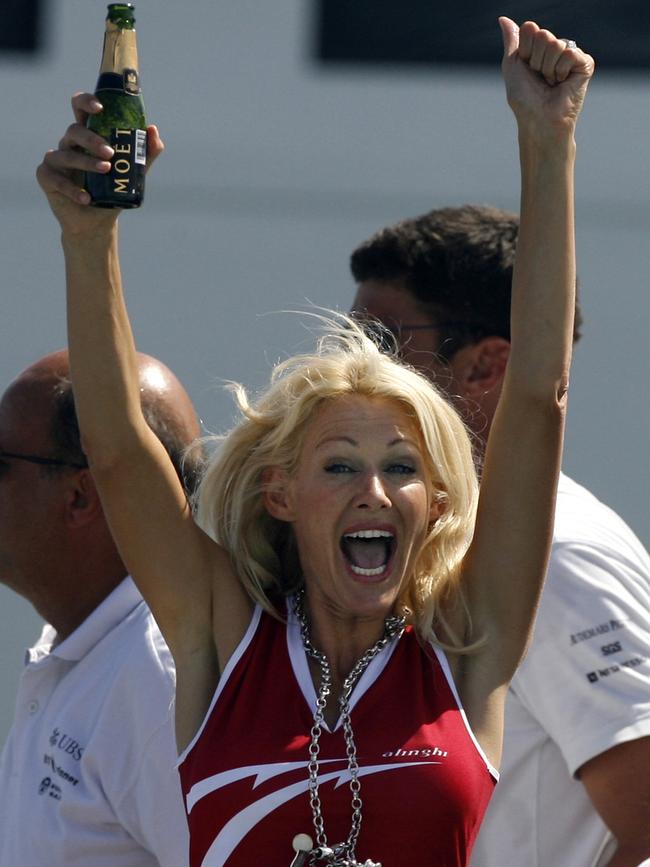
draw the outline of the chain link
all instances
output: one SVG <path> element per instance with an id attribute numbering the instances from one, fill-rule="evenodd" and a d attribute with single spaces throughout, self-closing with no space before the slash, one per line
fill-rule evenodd
<path id="1" fill-rule="evenodd" d="M 319 862 L 330 867 L 381 867 L 380 863 L 367 860 L 362 864 L 356 860 L 355 852 L 362 821 L 361 785 L 357 755 L 350 715 L 349 699 L 355 685 L 372 660 L 394 637 L 402 634 L 405 623 L 404 617 L 394 615 L 386 618 L 384 632 L 381 638 L 359 658 L 344 681 L 341 694 L 338 701 L 346 749 L 350 779 L 351 804 L 352 810 L 351 827 L 346 841 L 329 847 L 325 831 L 319 789 L 319 744 L 327 701 L 332 689 L 332 678 L 330 666 L 325 654 L 315 648 L 311 640 L 304 604 L 305 591 L 303 587 L 294 597 L 294 611 L 300 627 L 301 636 L 306 653 L 319 664 L 321 676 L 310 738 L 308 772 L 309 776 L 308 789 L 317 846 L 310 853 L 310 865 L 315 865 Z"/>

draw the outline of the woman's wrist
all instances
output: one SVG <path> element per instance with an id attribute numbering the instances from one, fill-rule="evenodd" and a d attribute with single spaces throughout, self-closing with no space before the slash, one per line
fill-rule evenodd
<path id="1" fill-rule="evenodd" d="M 520 130 L 519 141 L 519 150 L 522 175 L 522 181 L 534 183 L 536 179 L 548 184 L 552 184 L 554 179 L 563 183 L 574 174 L 576 156 L 576 144 L 573 135 L 569 135 L 552 140 L 546 139 L 541 140 L 536 136 L 531 136 Z"/>
<path id="2" fill-rule="evenodd" d="M 534 124 L 528 124 L 521 121 L 518 125 L 518 142 L 521 153 L 529 153 L 540 158 L 564 162 L 575 159 L 576 145 L 574 133 L 575 128 L 573 124 L 561 124 L 541 129 Z"/>
<path id="3" fill-rule="evenodd" d="M 89 254 L 99 254 L 117 244 L 117 220 L 96 224 L 91 227 L 62 227 L 61 242 L 66 256 L 85 256 Z"/>

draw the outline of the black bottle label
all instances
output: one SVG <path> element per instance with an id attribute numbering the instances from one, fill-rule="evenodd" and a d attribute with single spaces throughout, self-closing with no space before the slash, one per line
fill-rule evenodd
<path id="1" fill-rule="evenodd" d="M 96 91 L 115 91 L 135 96 L 141 94 L 141 89 L 137 70 L 129 68 L 125 68 L 121 74 L 116 72 L 103 72 L 100 74 L 97 82 Z"/>

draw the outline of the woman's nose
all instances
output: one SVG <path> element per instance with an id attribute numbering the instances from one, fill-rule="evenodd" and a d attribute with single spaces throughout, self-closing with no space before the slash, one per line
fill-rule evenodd
<path id="1" fill-rule="evenodd" d="M 361 508 L 389 508 L 392 504 L 383 480 L 378 473 L 368 473 L 363 475 L 361 482 L 361 488 L 356 497 L 356 507 Z"/>

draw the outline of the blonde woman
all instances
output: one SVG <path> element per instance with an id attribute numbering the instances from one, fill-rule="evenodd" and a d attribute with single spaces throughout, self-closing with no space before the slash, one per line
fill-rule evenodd
<path id="1" fill-rule="evenodd" d="M 100 108 L 87 93 L 73 98 L 77 121 L 39 167 L 38 178 L 61 225 L 67 272 L 71 364 L 84 445 L 120 552 L 152 609 L 177 665 L 176 725 L 181 777 L 189 819 L 192 867 L 319 865 L 465 865 L 493 787 L 500 758 L 504 693 L 528 642 L 548 553 L 566 402 L 575 278 L 573 228 L 574 129 L 594 63 L 583 51 L 528 22 L 521 27 L 502 17 L 505 86 L 518 123 L 522 174 L 521 230 L 513 290 L 512 352 L 501 399 L 488 444 L 478 505 L 469 439 L 458 416 L 424 378 L 385 355 L 351 322 L 323 339 L 314 355 L 292 359 L 277 370 L 265 396 L 252 406 L 240 390 L 241 421 L 219 449 L 200 487 L 196 512 L 190 509 L 165 452 L 143 421 L 139 403 L 134 344 L 121 290 L 115 213 L 91 209 L 78 181 L 80 170 L 107 171 L 107 147 L 84 126 L 85 118 Z M 154 157 L 163 149 L 156 130 L 149 128 L 149 148 Z"/>

